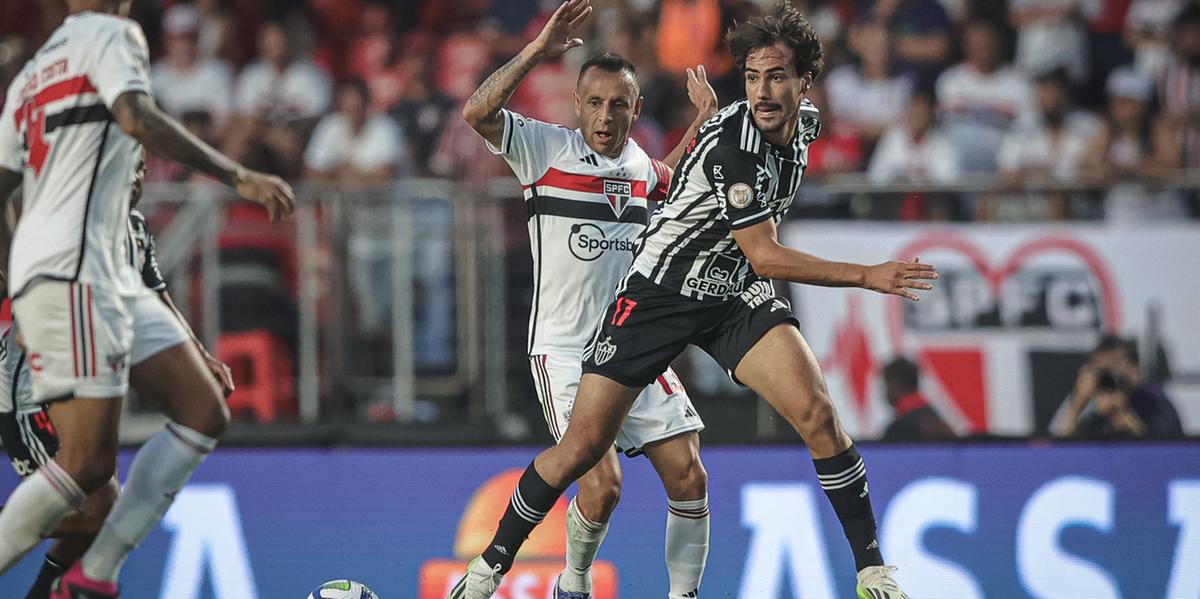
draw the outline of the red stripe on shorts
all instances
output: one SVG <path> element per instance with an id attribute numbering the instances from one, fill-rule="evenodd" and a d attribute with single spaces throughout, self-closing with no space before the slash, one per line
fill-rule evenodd
<path id="1" fill-rule="evenodd" d="M 94 339 L 94 321 L 92 299 L 92 286 L 86 286 L 87 292 L 88 314 L 88 324 L 89 330 L 88 334 L 89 338 L 91 358 L 91 376 L 95 376 L 98 374 Z"/>
<path id="2" fill-rule="evenodd" d="M 78 347 L 76 328 L 74 290 L 74 283 L 70 283 L 68 287 L 69 302 L 71 325 L 71 342 L 75 378 L 80 376 L 79 368 Z"/>

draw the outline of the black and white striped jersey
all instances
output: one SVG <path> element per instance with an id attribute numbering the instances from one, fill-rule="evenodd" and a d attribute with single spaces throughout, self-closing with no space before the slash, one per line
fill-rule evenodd
<path id="1" fill-rule="evenodd" d="M 667 198 L 652 215 L 649 227 L 640 239 L 632 270 L 653 282 L 695 299 L 724 298 L 741 293 L 754 277 L 747 259 L 736 243 L 731 232 L 772 219 L 778 224 L 790 207 L 808 161 L 808 147 L 821 131 L 818 109 L 805 99 L 800 108 L 801 121 L 790 144 L 782 148 L 768 142 L 754 123 L 749 102 L 744 99 L 721 110 L 702 126 L 676 171 Z"/>

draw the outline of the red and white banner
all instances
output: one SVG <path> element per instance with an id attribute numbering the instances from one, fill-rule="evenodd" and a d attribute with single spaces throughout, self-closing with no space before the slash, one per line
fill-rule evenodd
<path id="1" fill-rule="evenodd" d="M 1019 435 L 1043 431 L 1073 383 L 1077 366 L 1105 330 L 1142 340 L 1142 355 L 1153 357 L 1160 346 L 1176 376 L 1166 388 L 1189 432 L 1200 432 L 1200 289 L 1200 228 L 1180 226 L 1117 228 L 1098 226 L 940 226 L 915 224 L 802 222 L 787 224 L 781 233 L 785 244 L 827 259 L 871 264 L 917 257 L 938 267 L 941 278 L 917 303 L 865 291 L 792 285 L 792 298 L 805 335 L 821 362 L 830 391 L 851 434 L 868 438 L 879 434 L 891 419 L 878 370 L 897 354 L 916 360 L 922 371 L 922 390 L 959 431 Z"/>

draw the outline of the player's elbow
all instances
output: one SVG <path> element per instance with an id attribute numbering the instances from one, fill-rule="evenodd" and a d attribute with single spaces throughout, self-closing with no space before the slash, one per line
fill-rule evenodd
<path id="1" fill-rule="evenodd" d="M 746 255 L 752 269 L 758 277 L 769 279 L 779 278 L 781 271 L 781 264 L 772 248 L 768 247 L 757 247 L 751 250 L 743 250 Z"/>
<path id="2" fill-rule="evenodd" d="M 481 109 L 481 108 L 468 101 L 464 106 L 461 112 L 462 117 L 473 129 L 477 129 L 486 116 Z"/>
<path id="3" fill-rule="evenodd" d="M 158 110 L 148 95 L 140 92 L 128 92 L 118 97 L 114 103 L 112 113 L 117 124 L 124 133 L 134 139 L 144 143 L 152 127 L 152 122 L 157 115 Z"/>

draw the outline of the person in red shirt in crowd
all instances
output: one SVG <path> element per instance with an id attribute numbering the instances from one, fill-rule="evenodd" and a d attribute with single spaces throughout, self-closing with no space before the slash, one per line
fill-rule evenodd
<path id="1" fill-rule="evenodd" d="M 957 436 L 951 428 L 928 402 L 919 389 L 919 368 L 915 363 L 905 357 L 898 357 L 883 367 L 882 374 L 886 397 L 894 412 L 894 420 L 886 429 L 881 439 L 885 442 L 899 442 L 930 441 L 952 439 Z"/>

